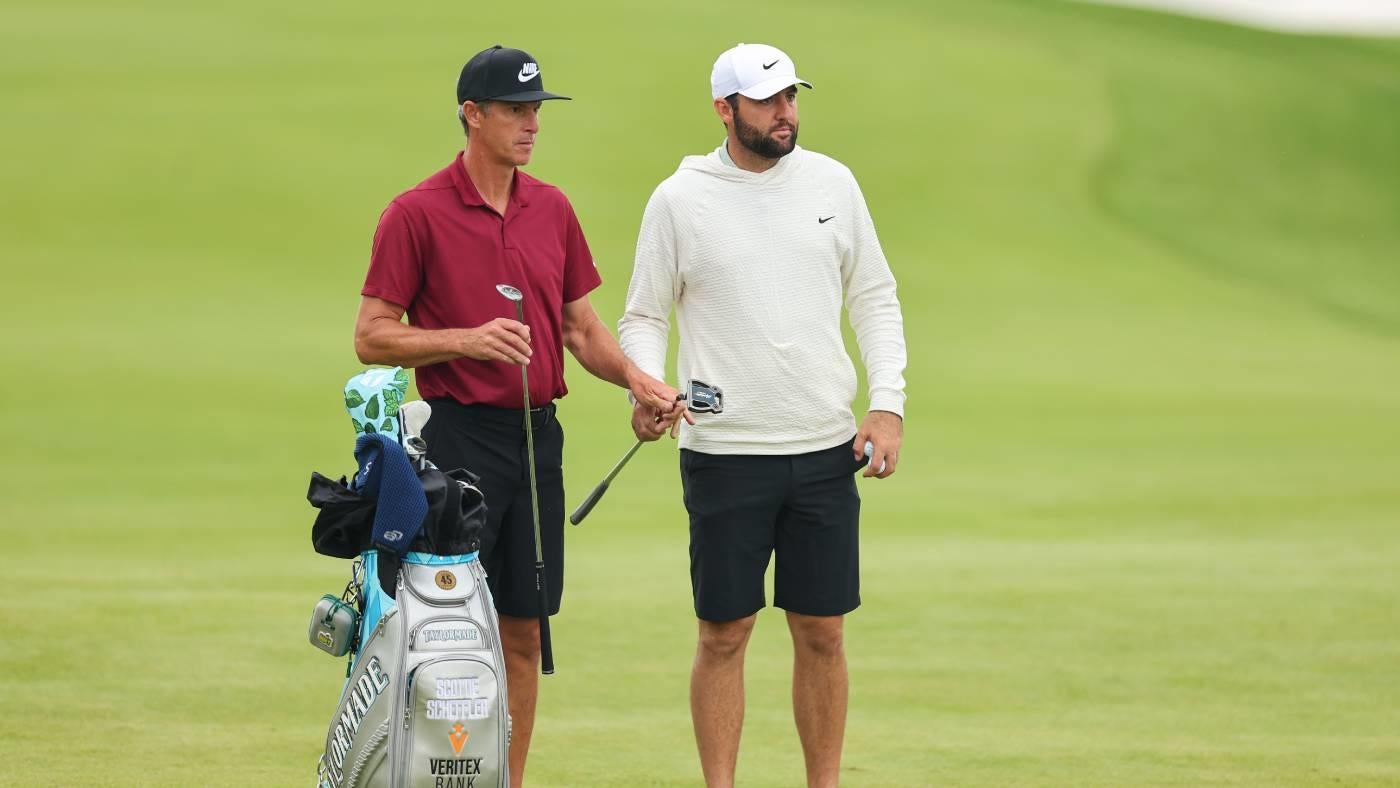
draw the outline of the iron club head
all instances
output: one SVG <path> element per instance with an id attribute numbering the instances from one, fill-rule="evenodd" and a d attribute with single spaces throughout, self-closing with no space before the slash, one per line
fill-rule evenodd
<path id="1" fill-rule="evenodd" d="M 518 303 L 523 300 L 523 295 L 520 290 L 513 286 L 506 284 L 499 284 L 495 287 L 499 293 L 510 301 Z"/>

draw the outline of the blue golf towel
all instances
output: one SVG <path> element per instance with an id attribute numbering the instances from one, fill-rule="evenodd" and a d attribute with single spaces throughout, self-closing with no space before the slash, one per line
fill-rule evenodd
<path id="1" fill-rule="evenodd" d="M 421 528 L 429 507 L 422 485 L 406 453 L 395 438 L 379 433 L 361 434 L 357 440 L 354 453 L 359 467 L 352 488 L 362 496 L 376 502 L 371 542 L 374 547 L 399 555 L 406 552 Z"/>

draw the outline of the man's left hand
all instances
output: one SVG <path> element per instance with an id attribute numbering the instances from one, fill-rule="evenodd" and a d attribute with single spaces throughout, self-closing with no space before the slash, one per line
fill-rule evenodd
<path id="1" fill-rule="evenodd" d="M 635 368 L 628 377 L 628 388 L 637 404 L 643 405 L 654 410 L 661 415 L 669 415 L 674 408 L 686 406 L 678 404 L 678 391 L 665 383 Z"/>
<path id="2" fill-rule="evenodd" d="M 866 477 L 887 478 L 895 472 L 902 440 L 902 417 L 892 412 L 878 410 L 869 412 L 861 424 L 853 444 L 853 452 L 857 461 L 864 457 L 864 447 L 867 440 L 874 446 L 868 466 L 862 475 Z"/>

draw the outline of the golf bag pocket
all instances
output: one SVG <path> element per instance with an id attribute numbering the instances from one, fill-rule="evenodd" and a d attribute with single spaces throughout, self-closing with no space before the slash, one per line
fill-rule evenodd
<path id="1" fill-rule="evenodd" d="M 405 562 L 401 568 L 403 584 L 417 600 L 435 607 L 446 607 L 459 606 L 471 599 L 477 590 L 478 581 L 469 564 L 422 564 Z"/>
<path id="2" fill-rule="evenodd" d="M 336 596 L 328 594 L 323 596 L 314 609 L 308 629 L 308 637 L 312 645 L 335 657 L 342 657 L 349 653 L 356 641 L 359 623 L 359 615 L 351 605 Z"/>
<path id="3" fill-rule="evenodd" d="M 409 679 L 410 726 L 407 770 L 409 786 L 449 786 L 453 788 L 479 788 L 504 784 L 509 742 L 509 727 L 505 693 L 496 668 L 489 659 L 456 656 L 431 659 L 420 664 Z"/>

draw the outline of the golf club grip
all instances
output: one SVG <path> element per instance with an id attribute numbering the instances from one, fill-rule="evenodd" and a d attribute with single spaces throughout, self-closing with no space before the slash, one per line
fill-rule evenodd
<path id="1" fill-rule="evenodd" d="M 543 562 L 538 562 L 536 566 L 537 585 L 541 610 L 539 619 L 540 631 L 541 659 L 541 672 L 545 675 L 550 675 L 554 673 L 554 663 L 552 651 L 552 641 L 550 631 L 548 597 Z"/>
<path id="2" fill-rule="evenodd" d="M 610 482 L 605 479 L 593 489 L 585 500 L 574 511 L 570 516 L 570 523 L 577 526 L 591 511 L 608 489 Z"/>

